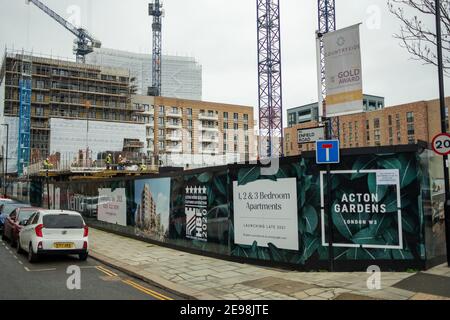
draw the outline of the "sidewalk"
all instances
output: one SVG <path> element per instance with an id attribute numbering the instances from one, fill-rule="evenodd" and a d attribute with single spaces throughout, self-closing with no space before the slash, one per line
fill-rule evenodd
<path id="1" fill-rule="evenodd" d="M 192 299 L 249 300 L 286 299 L 317 300 L 342 300 L 369 299 L 400 300 L 415 299 L 419 300 L 446 299 L 450 300 L 450 269 L 445 264 L 423 273 L 383 273 L 381 281 L 382 290 L 368 290 L 366 283 L 369 274 L 363 272 L 353 273 L 331 273 L 327 272 L 307 273 L 254 266 L 221 260 L 187 253 L 154 245 L 144 242 L 101 231 L 91 228 L 90 233 L 91 253 L 92 257 L 141 279 L 166 288 Z M 416 289 L 424 287 L 424 291 Z"/>

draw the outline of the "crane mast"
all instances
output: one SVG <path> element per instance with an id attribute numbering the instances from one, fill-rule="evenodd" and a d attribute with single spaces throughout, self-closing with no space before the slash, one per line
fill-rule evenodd
<path id="1" fill-rule="evenodd" d="M 148 94 L 152 96 L 161 96 L 162 74 L 161 68 L 162 56 L 162 17 L 164 16 L 164 12 L 162 9 L 162 5 L 159 0 L 154 0 L 154 2 L 149 4 L 149 16 L 153 16 L 152 31 L 153 40 L 152 57 L 152 87 L 149 88 Z"/>
<path id="2" fill-rule="evenodd" d="M 280 24 L 280 13 L 279 0 L 256 0 L 257 6 L 257 34 L 258 62 L 259 120 L 260 137 L 259 146 L 259 156 L 263 158 L 272 157 L 278 157 L 283 155 L 283 118 L 282 95 L 281 53 Z"/>
<path id="3" fill-rule="evenodd" d="M 48 7 L 45 4 L 38 0 L 26 0 L 27 5 L 28 4 L 32 3 L 56 21 L 66 29 L 76 36 L 77 39 L 74 42 L 74 53 L 76 57 L 77 62 L 81 63 L 85 63 L 85 56 L 93 51 L 94 48 L 101 48 L 101 42 L 93 37 L 87 30 L 82 28 L 78 28 L 65 19 Z"/>

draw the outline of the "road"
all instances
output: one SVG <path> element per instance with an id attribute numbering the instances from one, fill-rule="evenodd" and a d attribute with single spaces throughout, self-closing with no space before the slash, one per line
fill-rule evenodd
<path id="1" fill-rule="evenodd" d="M 43 257 L 38 263 L 30 264 L 27 260 L 26 255 L 18 255 L 15 249 L 10 247 L 5 241 L 0 241 L 0 300 L 122 300 L 178 300 L 182 298 L 128 276 L 114 269 L 89 258 L 84 262 L 79 261 L 76 256 L 69 256 Z M 80 289 L 68 289 L 67 282 L 72 287 L 77 283 L 74 279 L 74 273 L 67 274 L 69 266 L 79 266 L 74 270 L 79 270 L 80 278 Z"/>

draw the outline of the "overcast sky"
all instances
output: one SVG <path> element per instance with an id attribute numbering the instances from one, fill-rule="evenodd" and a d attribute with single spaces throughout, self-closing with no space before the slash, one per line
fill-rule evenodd
<path id="1" fill-rule="evenodd" d="M 223 102 L 257 106 L 256 0 L 164 0 L 165 16 L 163 23 L 163 53 L 168 54 L 189 55 L 194 57 L 203 65 L 203 99 L 208 101 Z M 361 27 L 364 93 L 385 96 L 388 106 L 420 100 L 438 98 L 437 71 L 433 66 L 424 66 L 419 62 L 413 61 L 392 35 L 399 30 L 399 22 L 388 12 L 386 0 L 336 0 L 337 14 L 337 27 L 341 28 L 360 22 L 364 23 Z M 67 19 L 77 20 L 103 43 L 103 47 L 145 53 L 151 52 L 151 19 L 148 15 L 148 0 L 41 0 Z M 281 0 L 283 84 L 284 109 L 317 101 L 315 31 L 317 27 L 317 0 Z M 0 46 L 28 50 L 72 58 L 72 35 L 34 6 L 27 6 L 24 0 L 0 0 Z M 450 86 L 446 85 L 447 94 L 450 95 Z"/>

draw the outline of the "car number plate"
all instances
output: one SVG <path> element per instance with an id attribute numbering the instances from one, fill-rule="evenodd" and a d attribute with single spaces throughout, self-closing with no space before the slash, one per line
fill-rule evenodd
<path id="1" fill-rule="evenodd" d="M 72 243 L 54 243 L 54 248 L 63 249 L 70 249 L 74 247 L 74 244 Z"/>

